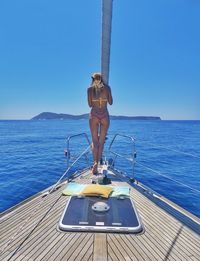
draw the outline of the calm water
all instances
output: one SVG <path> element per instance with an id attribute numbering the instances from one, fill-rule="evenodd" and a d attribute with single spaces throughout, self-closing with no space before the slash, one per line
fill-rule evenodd
<path id="1" fill-rule="evenodd" d="M 199 201 L 200 193 L 196 190 L 200 190 L 200 121 L 120 121 L 116 120 L 111 122 L 105 149 L 105 153 L 110 157 L 107 151 L 108 146 L 115 133 L 119 133 L 133 136 L 136 140 L 137 159 L 138 163 L 135 168 L 135 177 L 140 181 L 199 217 L 200 217 L 200 205 Z M 0 121 L 0 210 L 1 212 L 49 186 L 56 182 L 66 169 L 66 160 L 64 156 L 64 150 L 66 147 L 66 136 L 86 131 L 90 135 L 87 120 L 53 120 L 51 121 Z M 131 152 L 129 140 L 118 138 L 116 143 L 114 144 L 113 149 L 128 157 Z M 86 142 L 75 140 L 71 152 L 72 158 L 79 154 L 86 146 Z M 132 169 L 130 163 L 124 160 L 120 160 L 116 162 L 116 167 L 126 171 L 128 175 L 132 175 Z M 80 165 L 74 167 L 73 171 L 86 165 L 85 161 L 81 161 Z M 176 151 L 184 152 L 186 154 L 181 154 Z M 194 190 L 192 190 L 186 186 L 192 187 Z M 139 164 L 143 164 L 147 169 Z"/>

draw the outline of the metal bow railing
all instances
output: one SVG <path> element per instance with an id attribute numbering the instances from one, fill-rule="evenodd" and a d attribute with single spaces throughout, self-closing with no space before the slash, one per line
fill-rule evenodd
<path id="1" fill-rule="evenodd" d="M 132 178 L 134 178 L 134 172 L 136 160 L 135 161 L 136 157 L 135 140 L 132 136 L 125 135 L 117 133 L 113 138 L 108 149 L 110 153 L 114 155 L 113 165 L 114 167 L 115 162 L 118 157 L 126 160 L 130 162 L 131 162 L 132 166 Z M 112 149 L 113 145 L 115 142 L 117 137 L 123 138 L 130 141 L 131 151 L 130 155 L 131 156 L 127 157 L 117 152 Z"/>

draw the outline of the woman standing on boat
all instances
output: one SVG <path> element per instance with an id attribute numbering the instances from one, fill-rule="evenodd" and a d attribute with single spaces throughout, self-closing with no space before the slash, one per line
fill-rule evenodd
<path id="1" fill-rule="evenodd" d="M 91 87 L 89 87 L 87 92 L 88 96 L 88 105 L 92 108 L 90 113 L 89 120 L 90 128 L 92 137 L 93 147 L 93 157 L 94 161 L 92 171 L 93 175 L 97 173 L 98 166 L 98 162 L 101 160 L 105 139 L 109 125 L 110 120 L 109 119 L 109 114 L 107 108 L 107 104 L 108 102 L 111 106 L 113 102 L 113 101 L 110 87 L 103 82 L 102 77 L 100 73 L 94 73 L 92 76 L 92 82 Z"/>

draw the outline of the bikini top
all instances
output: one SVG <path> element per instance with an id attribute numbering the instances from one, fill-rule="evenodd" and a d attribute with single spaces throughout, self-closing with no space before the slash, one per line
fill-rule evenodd
<path id="1" fill-rule="evenodd" d="M 105 98 L 99 97 L 101 98 L 96 99 L 92 99 L 93 103 L 94 102 L 98 101 L 99 103 L 100 109 L 102 106 L 102 102 L 104 102 L 109 101 Z"/>

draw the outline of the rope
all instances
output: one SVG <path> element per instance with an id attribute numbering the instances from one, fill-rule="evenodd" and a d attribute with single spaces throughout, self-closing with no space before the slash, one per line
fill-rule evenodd
<path id="1" fill-rule="evenodd" d="M 157 174 L 170 180 L 176 183 L 178 183 L 178 184 L 188 188 L 193 191 L 198 192 L 196 193 L 200 193 L 200 190 L 193 188 L 189 186 L 178 181 L 171 178 L 166 175 L 162 174 L 162 173 L 151 168 L 142 164 L 143 163 L 139 163 L 137 160 L 136 163 L 137 164 Z"/>
<path id="2" fill-rule="evenodd" d="M 102 9 L 102 41 L 101 60 L 101 71 L 103 80 L 105 84 L 108 84 L 109 80 L 109 74 L 110 56 L 110 52 L 111 38 L 111 34 L 112 14 L 112 4 L 113 0 L 103 0 Z"/>

